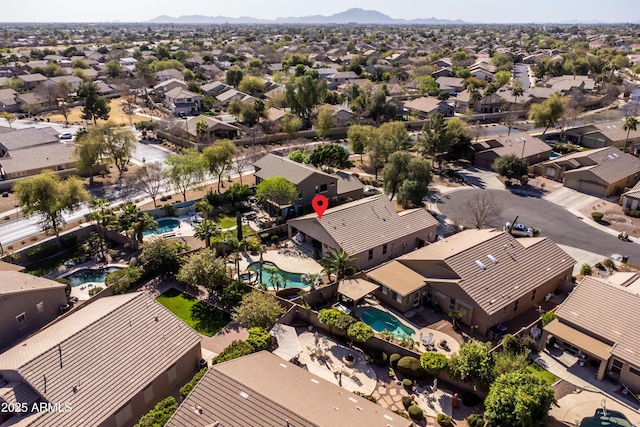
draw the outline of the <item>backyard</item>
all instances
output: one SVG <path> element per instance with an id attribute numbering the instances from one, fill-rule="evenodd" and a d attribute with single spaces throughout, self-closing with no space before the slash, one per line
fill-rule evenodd
<path id="1" fill-rule="evenodd" d="M 212 336 L 220 330 L 232 320 L 229 314 L 191 296 L 183 293 L 174 288 L 172 288 L 156 298 L 157 301 L 199 333 L 208 337 Z"/>
<path id="2" fill-rule="evenodd" d="M 526 368 L 527 372 L 534 374 L 540 377 L 546 381 L 549 385 L 553 385 L 558 379 L 555 375 L 548 371 L 544 369 L 535 363 L 530 363 Z"/>

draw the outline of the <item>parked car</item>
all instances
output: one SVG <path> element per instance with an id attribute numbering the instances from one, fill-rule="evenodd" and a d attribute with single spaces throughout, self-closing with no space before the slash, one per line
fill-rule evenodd
<path id="1" fill-rule="evenodd" d="M 369 196 L 379 194 L 380 191 L 375 187 L 367 186 L 366 185 L 363 189 L 363 193 L 365 196 Z"/>
<path id="2" fill-rule="evenodd" d="M 512 228 L 511 222 L 506 222 L 505 227 L 504 225 L 503 231 L 509 231 L 515 237 L 533 237 L 533 229 L 526 226 L 520 223 L 515 223 Z"/>
<path id="3" fill-rule="evenodd" d="M 59 135 L 59 138 L 62 140 L 68 140 L 73 138 L 73 137 L 72 133 L 63 133 Z"/>

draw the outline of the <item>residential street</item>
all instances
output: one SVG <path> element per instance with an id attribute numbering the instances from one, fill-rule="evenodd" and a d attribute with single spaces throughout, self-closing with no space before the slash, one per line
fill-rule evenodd
<path id="1" fill-rule="evenodd" d="M 621 241 L 615 236 L 599 230 L 584 222 L 593 220 L 589 218 L 578 217 L 559 206 L 546 200 L 534 197 L 519 196 L 503 190 L 495 190 L 465 189 L 443 195 L 438 202 L 438 207 L 441 212 L 453 221 L 463 221 L 464 216 L 467 211 L 466 204 L 473 196 L 482 192 L 492 194 L 496 201 L 501 206 L 499 216 L 493 221 L 491 225 L 501 228 L 506 221 L 513 221 L 518 215 L 518 221 L 529 227 L 539 228 L 542 236 L 551 238 L 555 243 L 597 253 L 603 256 L 609 256 L 614 253 L 629 255 L 630 262 L 638 262 L 640 258 L 640 245 Z"/>

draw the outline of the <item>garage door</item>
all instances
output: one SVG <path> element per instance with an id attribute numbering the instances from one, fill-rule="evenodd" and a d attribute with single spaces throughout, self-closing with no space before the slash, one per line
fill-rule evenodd
<path id="1" fill-rule="evenodd" d="M 578 190 L 581 192 L 594 195 L 600 196 L 604 196 L 606 192 L 606 187 L 602 185 L 596 183 L 584 181 L 580 181 Z"/>

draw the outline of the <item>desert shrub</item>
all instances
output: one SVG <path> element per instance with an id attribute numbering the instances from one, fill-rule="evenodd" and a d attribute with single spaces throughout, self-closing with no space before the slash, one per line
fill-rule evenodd
<path id="1" fill-rule="evenodd" d="M 636 210 L 624 209 L 624 214 L 635 218 L 640 218 L 640 210 Z"/>
<path id="2" fill-rule="evenodd" d="M 471 427 L 484 427 L 485 423 L 484 418 L 482 414 L 473 414 L 466 418 L 467 424 Z"/>
<path id="3" fill-rule="evenodd" d="M 602 263 L 607 270 L 612 271 L 616 269 L 616 268 L 615 264 L 613 260 L 609 258 L 606 258 Z"/>
<path id="4" fill-rule="evenodd" d="M 588 276 L 592 274 L 592 267 L 587 263 L 583 263 L 580 269 L 580 274 L 584 276 Z"/>
<path id="5" fill-rule="evenodd" d="M 601 212 L 597 212 L 597 211 L 591 213 L 592 219 L 597 222 L 601 221 L 604 216 L 605 215 Z"/>
<path id="6" fill-rule="evenodd" d="M 180 389 L 180 398 L 185 399 L 201 379 L 207 371 L 207 368 L 204 368 L 197 373 L 196 373 L 192 379 Z"/>
<path id="7" fill-rule="evenodd" d="M 258 327 L 253 328 L 249 329 L 249 335 L 246 341 L 257 351 L 265 350 L 269 347 L 270 341 L 270 336 L 269 332 L 262 328 Z"/>
<path id="8" fill-rule="evenodd" d="M 452 418 L 442 413 L 437 415 L 437 421 L 440 426 L 445 427 L 451 427 L 452 425 Z"/>
<path id="9" fill-rule="evenodd" d="M 446 356 L 442 354 L 430 352 L 426 352 L 421 355 L 420 360 L 421 365 L 424 370 L 430 374 L 434 375 L 439 372 L 447 368 L 448 364 L 448 360 Z"/>
<path id="10" fill-rule="evenodd" d="M 363 393 L 358 391 L 354 391 L 353 393 L 366 399 L 374 403 L 377 403 L 377 399 L 373 396 L 371 395 L 367 395 Z"/>
<path id="11" fill-rule="evenodd" d="M 397 368 L 402 374 L 411 378 L 424 378 L 426 375 L 426 371 L 422 367 L 419 359 L 412 356 L 405 356 L 398 361 Z"/>
<path id="12" fill-rule="evenodd" d="M 468 407 L 472 407 L 476 405 L 481 402 L 481 399 L 475 394 L 471 392 L 467 391 L 464 391 L 462 395 L 462 401 L 464 405 Z"/>
<path id="13" fill-rule="evenodd" d="M 423 419 L 424 417 L 423 411 L 420 407 L 416 405 L 412 405 L 407 410 L 411 419 L 418 421 Z"/>
<path id="14" fill-rule="evenodd" d="M 387 354 L 379 350 L 372 350 L 370 354 L 371 358 L 376 365 L 381 366 L 385 366 L 387 362 L 388 358 Z"/>
<path id="15" fill-rule="evenodd" d="M 403 406 L 407 409 L 411 406 L 412 406 L 414 402 L 412 397 L 408 396 L 403 396 L 402 399 Z"/>
<path id="16" fill-rule="evenodd" d="M 88 291 L 89 296 L 93 296 L 101 292 L 105 288 L 97 286 L 99 287 L 95 287 L 89 290 L 89 293 Z"/>
<path id="17" fill-rule="evenodd" d="M 389 360 L 390 367 L 397 368 L 397 364 L 398 362 L 402 357 L 401 355 L 397 353 L 394 353 L 390 355 Z"/>
<path id="18" fill-rule="evenodd" d="M 413 385 L 413 381 L 411 379 L 405 378 L 404 380 L 403 378 L 402 384 L 406 389 L 410 389 Z"/>

